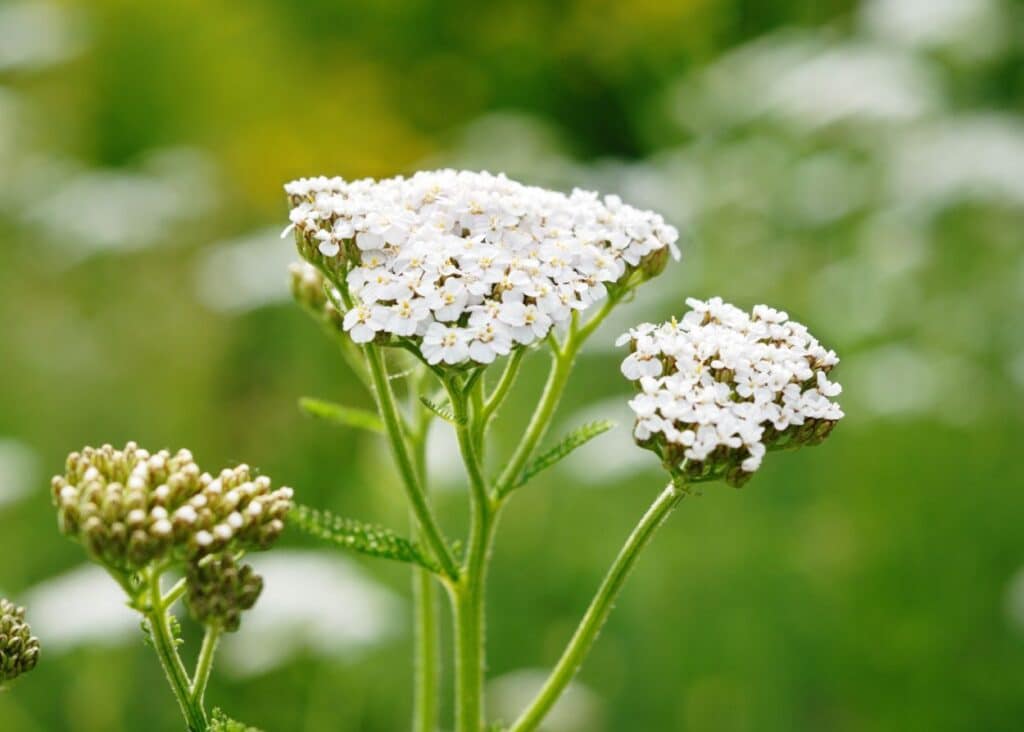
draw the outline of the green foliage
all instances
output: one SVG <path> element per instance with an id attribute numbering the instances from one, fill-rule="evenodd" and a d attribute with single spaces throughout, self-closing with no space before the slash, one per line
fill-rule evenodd
<path id="1" fill-rule="evenodd" d="M 465 424 L 465 420 L 457 417 L 451 409 L 445 405 L 439 404 L 424 396 L 420 396 L 421 403 L 437 416 L 448 423 L 455 425 L 460 425 Z"/>
<path id="2" fill-rule="evenodd" d="M 437 571 L 437 565 L 426 556 L 418 544 L 401 537 L 388 529 L 349 518 L 337 516 L 330 512 L 299 505 L 290 519 L 290 524 L 304 532 L 332 545 L 373 557 L 388 559 L 419 565 L 431 571 Z"/>
<path id="3" fill-rule="evenodd" d="M 261 732 L 261 730 L 229 718 L 221 709 L 218 708 L 213 711 L 207 732 Z"/>
<path id="4" fill-rule="evenodd" d="M 308 397 L 299 400 L 299 406 L 302 411 L 311 416 L 342 426 L 366 430 L 377 433 L 384 433 L 384 426 L 376 413 L 361 409 L 348 407 L 326 401 Z"/>
<path id="5" fill-rule="evenodd" d="M 522 486 L 538 474 L 556 464 L 578 448 L 614 427 L 615 423 L 610 420 L 597 420 L 585 424 L 575 429 L 567 435 L 557 444 L 528 464 L 518 482 L 513 485 L 512 489 Z"/>

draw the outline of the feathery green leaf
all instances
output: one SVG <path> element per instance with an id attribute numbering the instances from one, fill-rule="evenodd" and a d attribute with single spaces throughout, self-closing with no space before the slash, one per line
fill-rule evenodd
<path id="1" fill-rule="evenodd" d="M 424 396 L 420 396 L 420 400 L 429 410 L 442 419 L 452 424 L 460 425 L 465 423 L 464 419 L 459 419 L 450 408 L 438 404 Z"/>
<path id="2" fill-rule="evenodd" d="M 347 407 L 330 402 L 307 397 L 299 400 L 300 409 L 314 417 L 340 425 L 367 430 L 378 433 L 384 433 L 384 426 L 377 414 L 366 410 Z"/>
<path id="3" fill-rule="evenodd" d="M 336 546 L 370 556 L 416 564 L 434 572 L 438 572 L 438 567 L 422 550 L 418 544 L 396 535 L 392 530 L 353 519 L 337 516 L 331 512 L 298 505 L 289 516 L 289 524 L 295 526 L 305 533 Z"/>
<path id="4" fill-rule="evenodd" d="M 229 718 L 221 709 L 216 708 L 213 712 L 207 732 L 262 732 L 256 728 L 244 724 Z"/>
<path id="5" fill-rule="evenodd" d="M 541 472 L 554 465 L 566 457 L 575 450 L 593 439 L 614 427 L 615 423 L 609 420 L 597 420 L 583 425 L 577 428 L 564 437 L 559 443 L 532 461 L 524 470 L 518 482 L 513 485 L 512 490 L 524 484 Z"/>

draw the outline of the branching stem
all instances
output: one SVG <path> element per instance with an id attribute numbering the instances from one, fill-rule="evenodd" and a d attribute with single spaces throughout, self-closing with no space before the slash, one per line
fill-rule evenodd
<path id="1" fill-rule="evenodd" d="M 163 602 L 159 572 L 149 571 L 147 577 L 148 585 L 146 589 L 148 603 L 145 614 L 153 646 L 180 708 L 190 732 L 205 732 L 207 724 L 206 715 L 202 705 L 193 698 L 190 681 L 181 659 L 170 625 L 167 607 Z"/>

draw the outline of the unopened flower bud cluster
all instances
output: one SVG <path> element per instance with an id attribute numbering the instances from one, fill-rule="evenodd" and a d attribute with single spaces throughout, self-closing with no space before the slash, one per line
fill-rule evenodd
<path id="1" fill-rule="evenodd" d="M 606 296 L 608 284 L 620 282 L 638 269 L 649 277 L 662 269 L 669 250 L 678 257 L 678 232 L 657 214 L 628 206 L 618 198 L 575 189 L 570 195 L 520 184 L 503 176 L 448 169 L 377 181 L 322 178 L 299 179 L 285 186 L 292 207 L 290 217 L 301 254 L 310 261 L 343 277 L 355 304 L 344 316 L 344 328 L 359 344 L 386 337 L 412 338 L 430 364 L 488 363 L 516 348 L 545 338 L 552 328 Z"/>
<path id="2" fill-rule="evenodd" d="M 267 548 L 283 530 L 285 517 L 291 506 L 291 488 L 272 489 L 271 480 L 265 476 L 253 477 L 247 465 L 225 470 L 216 478 L 200 470 L 189 451 L 151 453 L 130 442 L 122 451 L 106 445 L 98 449 L 89 447 L 68 456 L 65 475 L 53 478 L 52 489 L 61 531 L 80 540 L 97 560 L 121 571 L 137 571 L 160 558 L 198 557 L 227 549 L 239 550 Z"/>
<path id="3" fill-rule="evenodd" d="M 637 443 L 657 450 L 670 467 L 682 469 L 691 478 L 722 476 L 737 485 L 758 469 L 768 448 L 814 444 L 823 439 L 844 413 L 832 398 L 841 393 L 841 385 L 829 380 L 828 374 L 838 361 L 835 353 L 822 347 L 803 325 L 789 320 L 787 314 L 759 304 L 750 314 L 715 297 L 708 301 L 686 300 L 691 309 L 680 321 L 640 325 L 619 338 L 618 345 L 630 344 L 631 352 L 622 363 L 622 373 L 638 386 L 640 393 L 628 403 L 637 417 L 634 433 Z"/>
<path id="4" fill-rule="evenodd" d="M 254 606 L 263 589 L 263 579 L 247 564 L 239 565 L 230 553 L 206 555 L 198 561 L 189 563 L 187 570 L 187 592 L 184 599 L 192 616 L 203 625 L 216 625 L 228 632 L 237 631 L 240 626 L 242 612 Z"/>
<path id="5" fill-rule="evenodd" d="M 31 635 L 31 630 L 25 619 L 25 608 L 17 607 L 6 599 L 0 598 L 0 684 L 10 681 L 36 667 L 40 651 L 39 640 Z"/>
<path id="6" fill-rule="evenodd" d="M 289 266 L 290 283 L 292 295 L 297 302 L 320 317 L 338 327 L 342 327 L 342 314 L 335 306 L 324 290 L 325 280 L 320 271 L 307 262 L 296 262 Z M 335 300 L 340 299 L 340 293 L 335 292 Z"/>

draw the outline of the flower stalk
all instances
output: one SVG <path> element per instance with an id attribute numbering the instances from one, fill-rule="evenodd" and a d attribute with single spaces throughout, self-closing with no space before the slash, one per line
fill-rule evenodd
<path id="1" fill-rule="evenodd" d="M 640 555 L 650 542 L 654 535 L 685 495 L 685 490 L 670 482 L 650 507 L 630 535 L 608 571 L 568 645 L 539 692 L 512 726 L 508 732 L 529 732 L 537 727 L 554 705 L 576 674 L 611 612 L 617 597 Z"/>

